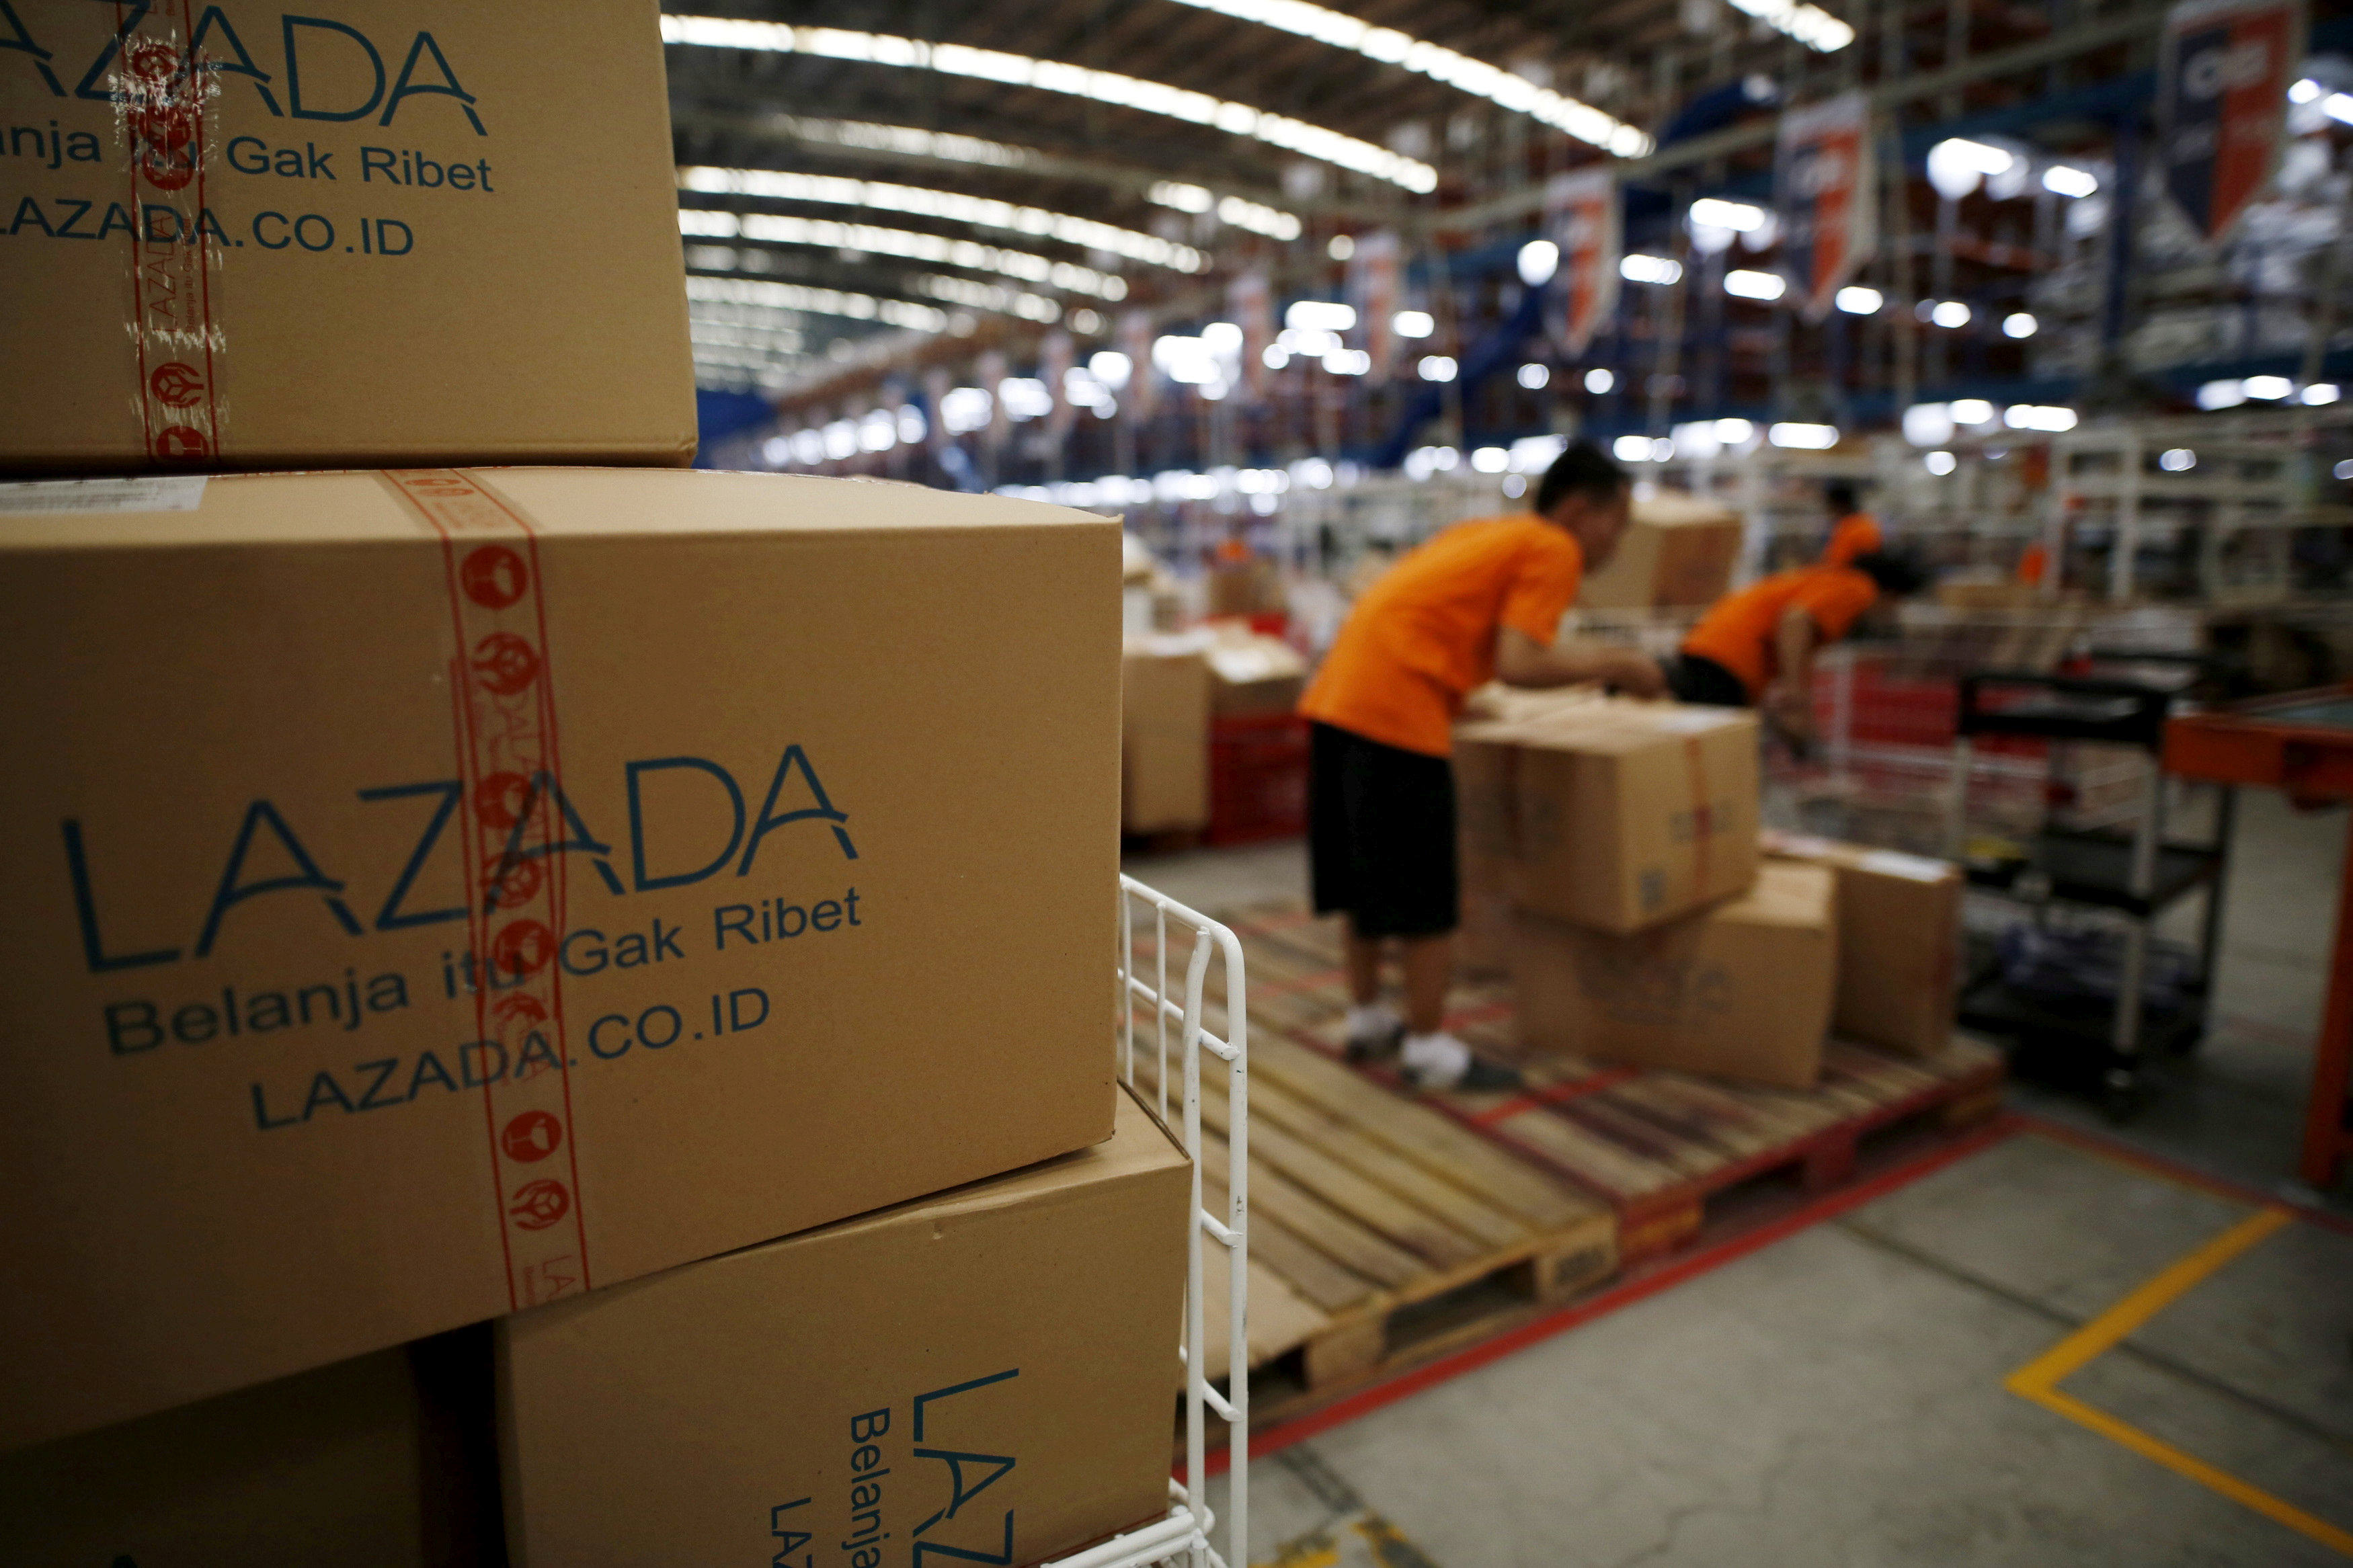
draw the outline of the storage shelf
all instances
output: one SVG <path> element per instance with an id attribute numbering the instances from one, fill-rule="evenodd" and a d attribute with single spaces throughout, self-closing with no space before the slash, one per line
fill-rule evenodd
<path id="1" fill-rule="evenodd" d="M 2139 899 L 2129 891 L 2132 848 L 2130 840 L 2104 833 L 2051 830 L 2037 837 L 2025 861 L 1996 867 L 1970 864 L 1967 868 L 1969 886 L 1979 890 L 2031 902 L 2065 902 L 2114 910 L 2145 920 L 2212 880 L 2222 859 L 2215 849 L 2169 845 L 2158 849 L 2151 895 Z M 2048 895 L 2020 888 L 2032 872 L 2047 882 Z"/>

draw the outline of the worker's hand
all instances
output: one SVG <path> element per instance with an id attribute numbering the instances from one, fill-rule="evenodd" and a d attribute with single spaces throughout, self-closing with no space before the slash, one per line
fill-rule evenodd
<path id="1" fill-rule="evenodd" d="M 1787 682 L 1775 682 L 1764 694 L 1763 706 L 1768 716 L 1792 741 L 1808 742 L 1815 737 L 1815 717 L 1810 690 Z"/>
<path id="2" fill-rule="evenodd" d="M 1606 679 L 1612 688 L 1635 697 L 1648 699 L 1662 696 L 1666 690 L 1665 674 L 1658 660 L 1636 649 L 1628 648 L 1612 660 Z"/>

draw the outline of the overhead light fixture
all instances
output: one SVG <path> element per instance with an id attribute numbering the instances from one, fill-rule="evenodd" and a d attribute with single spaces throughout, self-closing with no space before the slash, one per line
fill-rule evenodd
<path id="1" fill-rule="evenodd" d="M 1982 399 L 1969 398 L 1956 400 L 1947 405 L 1951 418 L 1957 426 L 1974 426 L 1992 423 L 1997 411 L 1991 402 Z"/>
<path id="2" fill-rule="evenodd" d="M 2322 102 L 2322 110 L 2330 118 L 2345 123 L 2353 123 L 2353 97 L 2342 92 L 2330 93 Z"/>
<path id="3" fill-rule="evenodd" d="M 1520 247 L 1516 259 L 1517 272 L 1524 284 L 1533 288 L 1548 281 L 1556 272 L 1560 256 L 1558 245 L 1550 239 L 1532 239 Z"/>
<path id="4" fill-rule="evenodd" d="M 1363 375 L 1369 373 L 1371 366 L 1371 356 L 1366 351 L 1344 349 L 1329 352 L 1321 358 L 1322 367 L 1329 374 L 1345 375 Z"/>
<path id="5" fill-rule="evenodd" d="M 1126 298 L 1126 282 L 1114 275 L 1029 253 L 934 235 L 874 226 L 772 214 L 749 214 L 682 208 L 679 216 L 681 235 L 691 237 L 743 238 L 757 242 L 848 250 L 909 258 L 984 271 L 1113 300 Z"/>
<path id="6" fill-rule="evenodd" d="M 1857 36 L 1853 26 L 1816 5 L 1798 0 L 1730 0 L 1735 7 L 1819 52 L 1831 53 L 1850 46 Z"/>
<path id="7" fill-rule="evenodd" d="M 1692 225 L 1746 233 L 1761 228 L 1766 223 L 1767 215 L 1762 208 L 1747 204 L 1711 197 L 1703 197 L 1694 202 L 1688 211 Z"/>
<path id="8" fill-rule="evenodd" d="M 1356 310 L 1345 303 L 1302 299 L 1292 302 L 1285 310 L 1284 326 L 1297 331 L 1339 332 L 1353 329 L 1356 323 Z"/>
<path id="9" fill-rule="evenodd" d="M 2322 96 L 2326 89 L 2317 81 L 2308 78 L 2303 78 L 2292 84 L 2286 92 L 2289 101 L 2299 104 L 2309 102 Z"/>
<path id="10" fill-rule="evenodd" d="M 1326 245 L 1327 255 L 1333 259 L 1345 261 L 1353 258 L 1356 244 L 1351 235 L 1340 234 L 1333 237 Z"/>
<path id="11" fill-rule="evenodd" d="M 1001 51 L 844 29 L 712 16 L 663 16 L 659 25 L 664 43 L 775 53 L 788 53 L 917 69 L 1071 95 L 1200 124 L 1258 140 L 1423 194 L 1437 188 L 1436 171 L 1430 164 L 1335 131 L 1197 91 L 1084 67 Z"/>
<path id="12" fill-rule="evenodd" d="M 1950 475 L 1957 468 L 1957 459 L 1952 452 L 1946 450 L 1933 450 L 1925 454 L 1923 460 L 1925 467 L 1929 473 L 1941 477 Z"/>
<path id="13" fill-rule="evenodd" d="M 2073 409 L 2059 405 L 2017 405 L 2007 407 L 2003 413 L 2003 423 L 2010 428 L 2033 430 L 2047 433 L 2061 433 L 2073 428 L 2078 422 L 2078 416 Z"/>
<path id="14" fill-rule="evenodd" d="M 1670 285 L 1679 281 L 1683 274 L 1682 265 L 1674 259 L 1634 252 L 1620 258 L 1620 267 L 1621 278 L 1633 282 L 1661 285 Z"/>
<path id="15" fill-rule="evenodd" d="M 1738 297 L 1764 301 L 1777 300 L 1783 296 L 1787 287 L 1786 280 L 1777 274 L 1749 269 L 1734 269 L 1725 274 L 1724 284 L 1726 292 Z"/>
<path id="16" fill-rule="evenodd" d="M 1724 446 L 1736 446 L 1751 440 L 1755 433 L 1755 426 L 1751 421 L 1736 417 L 1725 417 L 1714 420 L 1714 434 Z"/>
<path id="17" fill-rule="evenodd" d="M 1643 462 L 1652 460 L 1652 439 L 1641 436 L 1622 436 L 1613 441 L 1611 449 L 1614 457 L 1620 462 Z M 1662 443 L 1668 446 L 1672 454 L 1672 443 Z"/>
<path id="18" fill-rule="evenodd" d="M 2337 384 L 2311 384 L 2305 387 L 2299 395 L 2299 401 L 2307 405 L 2333 405 L 2340 399 L 2340 389 Z"/>
<path id="19" fill-rule="evenodd" d="M 2004 318 L 2002 327 L 2005 335 L 2012 339 L 2024 339 L 2034 335 L 2039 326 L 2037 320 L 2031 313 L 2021 311 L 2013 313 Z"/>
<path id="20" fill-rule="evenodd" d="M 1590 394 L 1601 395 L 1609 393 L 1615 386 L 1616 379 L 1613 372 L 1607 368 L 1596 367 L 1588 370 L 1583 378 L 1584 388 Z"/>
<path id="21" fill-rule="evenodd" d="M 2195 395 L 2196 404 L 2201 410 L 2214 411 L 2240 405 L 2247 400 L 2242 383 L 2235 379 L 2219 379 L 2200 384 Z"/>
<path id="22" fill-rule="evenodd" d="M 1529 363 L 1521 364 L 1516 374 L 1517 384 L 1523 388 L 1530 390 L 1540 390 L 1548 385 L 1551 375 L 1549 368 L 1542 363 Z"/>
<path id="23" fill-rule="evenodd" d="M 849 291 L 761 279 L 690 276 L 685 280 L 689 302 L 713 301 L 754 305 L 858 321 L 879 321 L 888 325 L 934 333 L 946 330 L 947 314 L 932 306 Z"/>
<path id="24" fill-rule="evenodd" d="M 1837 291 L 1834 301 L 1838 309 L 1844 313 L 1861 316 L 1875 315 L 1884 305 L 1884 297 L 1879 289 L 1861 285 L 1847 285 Z"/>
<path id="25" fill-rule="evenodd" d="M 689 165 L 677 171 L 679 189 L 703 195 L 724 195 L 904 213 L 1059 241 L 1188 273 L 1207 271 L 1209 259 L 1198 249 L 1150 235 L 1083 217 L 968 195 L 844 177 L 778 171 Z"/>
<path id="26" fill-rule="evenodd" d="M 1400 337 L 1411 339 L 1426 339 L 1434 333 L 1434 319 L 1428 311 L 1415 310 L 1399 310 L 1392 316 L 1392 329 Z"/>
<path id="27" fill-rule="evenodd" d="M 2185 472 L 2195 467 L 2196 458 L 2194 450 L 2184 447 L 2175 447 L 2162 452 L 2158 459 L 2159 468 L 2166 472 Z"/>
<path id="28" fill-rule="evenodd" d="M 2055 164 L 2044 170 L 2042 182 L 2044 188 L 2059 195 L 2073 198 L 2087 197 L 2096 193 L 2099 187 L 2098 179 L 2091 172 L 2070 165 Z"/>
<path id="29" fill-rule="evenodd" d="M 1967 325 L 1972 318 L 1973 313 L 1970 307 L 1962 300 L 1948 300 L 1936 302 L 1930 310 L 1930 320 L 1939 328 L 1957 329 Z"/>
<path id="30" fill-rule="evenodd" d="M 1280 29 L 1412 71 L 1540 121 L 1621 157 L 1642 156 L 1653 149 L 1651 137 L 1600 110 L 1530 81 L 1517 74 L 1397 30 L 1303 0 L 1178 0 L 1185 4 Z"/>
<path id="31" fill-rule="evenodd" d="M 2294 391 L 2293 384 L 2287 377 L 2275 375 L 2256 375 L 2245 378 L 2242 384 L 2242 388 L 2246 398 L 2268 401 L 2277 401 L 2288 398 Z"/>
<path id="32" fill-rule="evenodd" d="M 1963 138 L 1947 138 L 1932 147 L 1926 158 L 1927 175 L 1932 185 L 1947 200 L 1958 200 L 1976 191 L 1988 176 L 2007 174 L 2017 156 L 2005 149 Z"/>
<path id="33" fill-rule="evenodd" d="M 1835 426 L 1814 423 L 1786 422 L 1773 424 L 1768 430 L 1768 439 L 1774 447 L 1794 449 L 1828 449 L 1838 445 L 1840 434 Z"/>
<path id="34" fill-rule="evenodd" d="M 1458 372 L 1457 361 L 1451 356 L 1432 355 L 1422 357 L 1418 363 L 1417 370 L 1421 380 L 1432 383 L 1451 383 L 1456 379 Z"/>

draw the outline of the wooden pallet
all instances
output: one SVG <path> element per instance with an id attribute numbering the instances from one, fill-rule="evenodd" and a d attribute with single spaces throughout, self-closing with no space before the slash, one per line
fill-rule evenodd
<path id="1" fill-rule="evenodd" d="M 1497 1314 L 1533 1312 L 1615 1272 L 1615 1219 L 1606 1205 L 1431 1110 L 1413 1103 L 1271 1028 L 1254 1028 L 1250 1047 L 1250 1345 L 1255 1416 L 1271 1421 L 1497 1329 Z M 1230 1166 L 1222 1074 L 1204 1073 L 1205 1188 L 1213 1208 L 1223 1202 Z M 1155 1058 L 1139 1047 L 1135 1078 L 1148 1103 L 1155 1100 Z M 1219 1330 L 1213 1326 L 1208 1364 L 1228 1364 Z M 1222 1274 L 1209 1281 L 1213 1301 L 1223 1286 Z"/>
<path id="2" fill-rule="evenodd" d="M 1618 1067 L 1520 1047 L 1506 985 L 1474 983 L 1458 988 L 1449 1026 L 1482 1054 L 1520 1067 L 1525 1089 L 1511 1094 L 1428 1093 L 1419 1100 L 1607 1201 L 1619 1216 L 1620 1259 L 1630 1263 L 1679 1246 L 1701 1229 L 1712 1201 L 1763 1176 L 1794 1171 L 1810 1190 L 1828 1189 L 1851 1176 L 1861 1142 L 1901 1123 L 1958 1127 L 1992 1114 L 2001 1100 L 2005 1062 L 1994 1048 L 1960 1037 L 1935 1058 L 1909 1058 L 1839 1041 L 1827 1047 L 1821 1083 L 1803 1092 L 1748 1086 L 1680 1073 Z M 1232 923 L 1244 940 L 1256 1036 L 1281 1030 L 1332 1058 L 1339 1053 L 1345 1012 L 1335 922 L 1313 921 L 1293 908 L 1253 911 Z"/>

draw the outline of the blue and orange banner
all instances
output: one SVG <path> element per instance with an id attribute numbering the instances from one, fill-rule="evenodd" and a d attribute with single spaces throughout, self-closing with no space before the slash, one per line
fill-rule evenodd
<path id="1" fill-rule="evenodd" d="M 2200 235 L 2211 241 L 2226 236 L 2272 175 L 2285 140 L 2286 93 L 2304 53 L 2305 15 L 2302 0 L 2188 0 L 2167 15 L 2161 52 L 2159 154 L 2167 193 Z"/>
<path id="2" fill-rule="evenodd" d="M 1545 235 L 1559 247 L 1558 297 L 1555 332 L 1568 357 L 1580 356 L 1616 307 L 1620 281 L 1622 219 L 1618 182 L 1606 169 L 1595 168 L 1558 176 L 1546 188 Z"/>
<path id="3" fill-rule="evenodd" d="M 1868 95 L 1859 89 L 1784 114 L 1779 126 L 1776 163 L 1777 207 L 1784 223 L 1783 253 L 1795 302 L 1808 320 L 1819 322 L 1828 315 L 1837 293 L 1875 253 L 1878 240 L 1876 163 Z"/>

